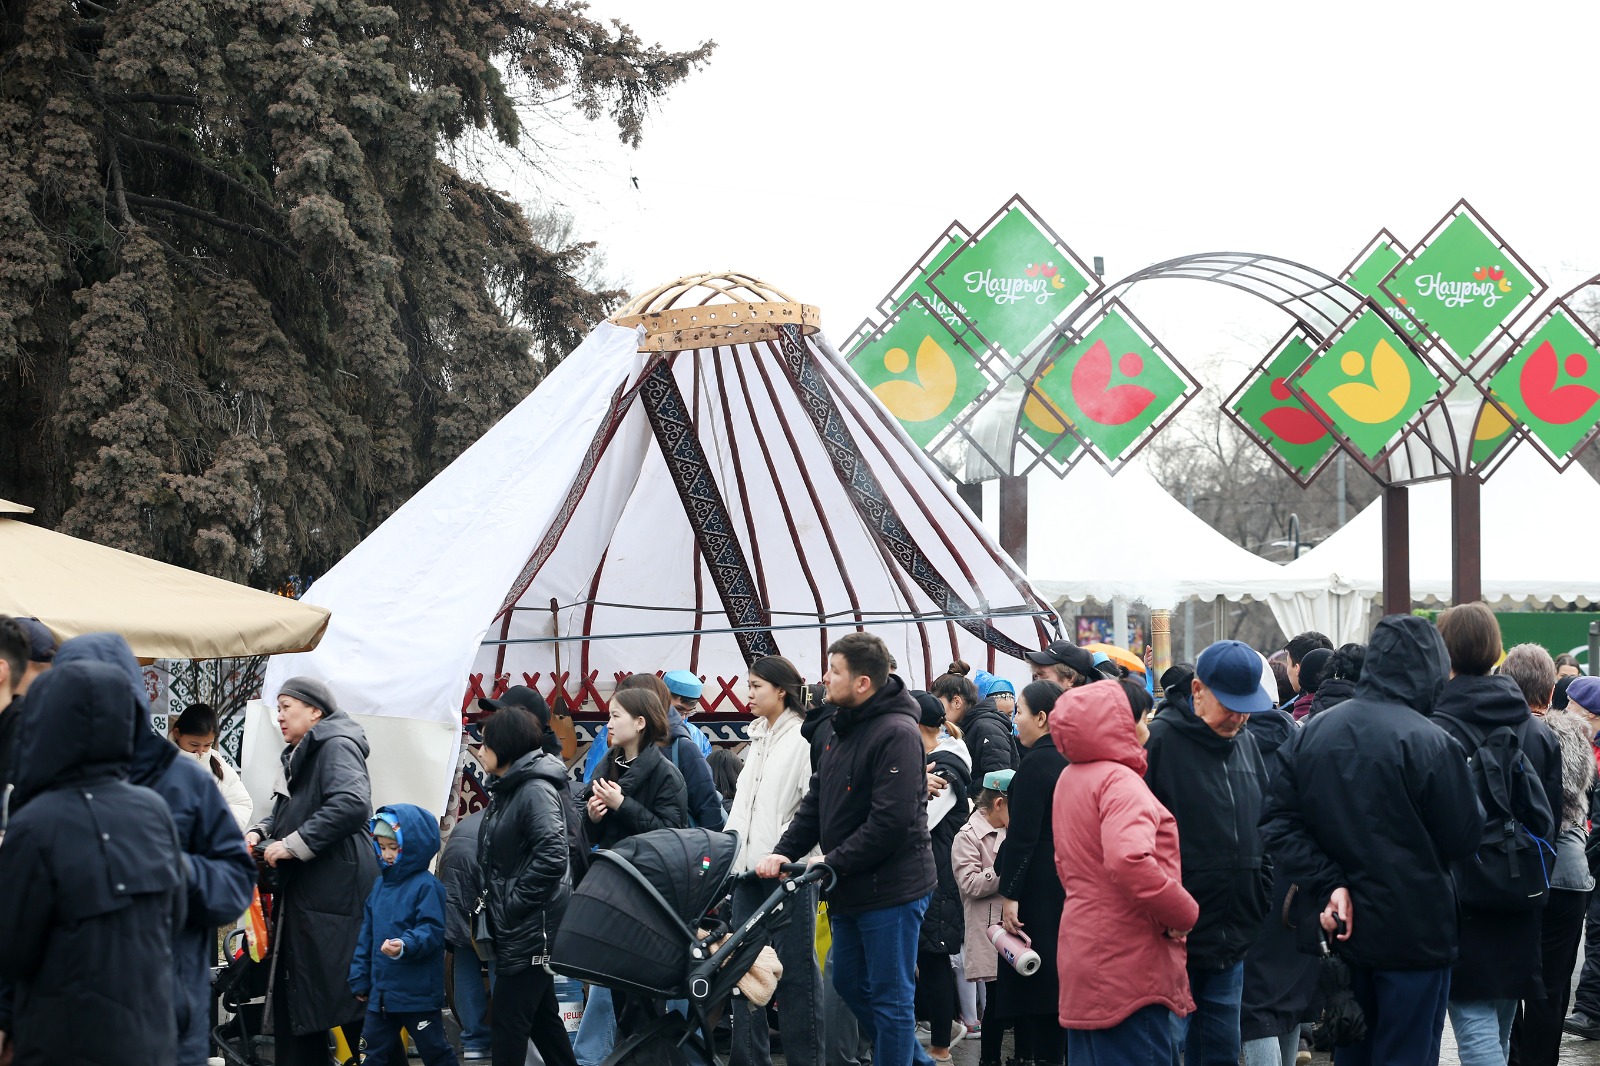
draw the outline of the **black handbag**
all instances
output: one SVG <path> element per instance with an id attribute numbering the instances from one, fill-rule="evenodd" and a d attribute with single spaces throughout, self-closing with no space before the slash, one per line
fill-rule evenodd
<path id="1" fill-rule="evenodd" d="M 474 950 L 480 960 L 486 962 L 494 962 L 494 939 L 490 924 L 485 898 L 480 897 L 472 916 L 471 934 Z"/>

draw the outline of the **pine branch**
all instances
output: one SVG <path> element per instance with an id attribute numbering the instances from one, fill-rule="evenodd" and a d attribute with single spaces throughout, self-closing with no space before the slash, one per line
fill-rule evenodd
<path id="1" fill-rule="evenodd" d="M 207 163 L 197 156 L 169 144 L 136 137 L 123 133 L 117 133 L 116 137 L 120 141 L 153 151 L 190 166 L 215 180 L 225 184 L 246 197 L 259 209 L 282 226 L 286 221 L 276 205 L 246 184 Z"/>
<path id="2" fill-rule="evenodd" d="M 201 102 L 198 97 L 190 95 L 163 94 L 142 92 L 116 93 L 107 94 L 106 99 L 112 102 L 133 104 L 148 103 L 199 107 Z"/>
<path id="3" fill-rule="evenodd" d="M 190 217 L 216 227 L 235 232 L 264 244 L 294 261 L 299 261 L 298 253 L 286 243 L 262 228 L 236 222 L 180 202 L 130 193 L 125 193 L 129 205 L 155 211 Z"/>

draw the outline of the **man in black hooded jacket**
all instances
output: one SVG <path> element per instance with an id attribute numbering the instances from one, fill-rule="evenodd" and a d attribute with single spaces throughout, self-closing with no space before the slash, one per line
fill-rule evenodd
<path id="1" fill-rule="evenodd" d="M 1446 646 L 1431 623 L 1415 616 L 1391 615 L 1375 628 L 1354 698 L 1309 720 L 1294 738 L 1270 788 L 1262 829 L 1267 849 L 1309 904 L 1306 923 L 1317 922 L 1351 969 L 1352 989 L 1369 1025 L 1365 1040 L 1340 1050 L 1340 1064 L 1437 1063 L 1452 966 L 1457 956 L 1457 907 L 1448 863 L 1472 855 L 1482 838 L 1484 817 L 1460 744 L 1427 719 L 1449 674 Z"/>
<path id="2" fill-rule="evenodd" d="M 29 716 L 17 726 L 17 775 L 4 847 L 0 847 L 0 977 L 17 983 L 9 1014 L 0 1017 L 0 1056 L 13 1049 L 18 1065 L 53 1062 L 82 1065 L 176 1062 L 179 1033 L 173 999 L 174 941 L 185 921 L 184 860 L 168 808 L 158 794 L 127 782 L 136 734 L 149 730 L 120 670 L 102 663 L 84 662 L 55 668 L 33 685 Z"/>

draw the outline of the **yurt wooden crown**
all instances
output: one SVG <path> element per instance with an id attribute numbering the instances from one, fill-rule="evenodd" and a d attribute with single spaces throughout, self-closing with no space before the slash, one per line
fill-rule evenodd
<path id="1" fill-rule="evenodd" d="M 815 333 L 820 327 L 819 308 L 793 300 L 790 296 L 760 280 L 744 274 L 725 272 L 686 276 L 646 292 L 630 301 L 611 318 L 612 323 L 626 327 L 644 326 L 645 332 L 640 344 L 640 351 L 675 352 L 776 339 L 781 326 L 797 324 L 805 335 Z"/>

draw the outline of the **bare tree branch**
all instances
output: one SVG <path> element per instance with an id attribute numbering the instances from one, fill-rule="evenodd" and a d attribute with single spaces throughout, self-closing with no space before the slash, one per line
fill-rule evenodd
<path id="1" fill-rule="evenodd" d="M 127 204 L 157 211 L 187 216 L 217 227 L 238 233 L 267 245 L 292 260 L 298 261 L 299 254 L 286 243 L 262 228 L 239 223 L 189 205 L 170 200 L 126 193 Z"/>

